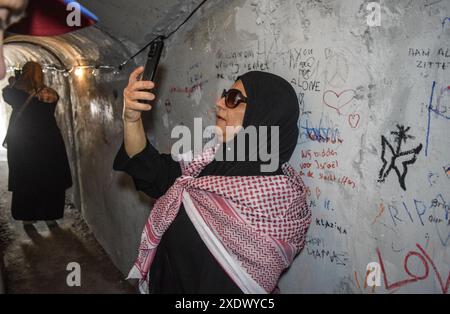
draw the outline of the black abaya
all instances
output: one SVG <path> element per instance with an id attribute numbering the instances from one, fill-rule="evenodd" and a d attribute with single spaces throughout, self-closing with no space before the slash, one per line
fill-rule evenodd
<path id="1" fill-rule="evenodd" d="M 37 97 L 33 97 L 17 121 L 17 114 L 28 98 L 29 94 L 16 88 L 6 87 L 3 91 L 3 98 L 13 109 L 8 129 L 7 154 L 9 171 L 8 188 L 13 194 L 11 208 L 13 218 L 17 220 L 54 220 L 62 218 L 64 209 L 65 190 L 72 185 L 72 180 L 67 156 L 63 139 L 54 117 L 57 101 L 50 103 L 40 101 Z"/>
<path id="2" fill-rule="evenodd" d="M 186 213 L 183 205 L 181 205 L 179 212 L 174 221 L 162 237 L 157 249 L 156 254 L 150 269 L 150 293 L 190 293 L 194 294 L 203 293 L 227 293 L 234 294 L 242 292 L 222 269 L 201 239 Z M 147 141 L 146 148 L 130 159 L 122 145 L 115 159 L 113 169 L 125 171 L 132 177 L 137 190 L 142 191 L 153 198 L 158 198 L 164 194 L 181 174 L 181 169 L 179 163 L 173 160 L 170 154 L 161 154 Z M 203 172 L 200 176 L 205 175 Z"/>

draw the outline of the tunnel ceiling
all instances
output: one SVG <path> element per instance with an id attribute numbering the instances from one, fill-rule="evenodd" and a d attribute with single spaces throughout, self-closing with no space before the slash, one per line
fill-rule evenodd
<path id="1" fill-rule="evenodd" d="M 130 41 L 138 45 L 144 44 L 160 34 L 166 34 L 173 29 L 177 27 L 202 0 L 163 0 L 148 0 L 144 1 L 140 0 L 81 0 L 80 3 L 94 13 L 100 19 L 97 27 L 122 41 Z"/>
<path id="2" fill-rule="evenodd" d="M 130 0 L 81 0 L 79 2 L 98 17 L 99 21 L 96 25 L 58 36 L 25 36 L 15 35 L 6 39 L 5 44 L 19 41 L 35 43 L 39 46 L 43 45 L 60 56 L 62 64 L 69 68 L 74 65 L 89 64 L 99 64 L 118 65 L 130 55 L 159 35 L 169 33 L 181 24 L 188 16 L 203 0 L 196 0 L 187 1 L 177 0 L 154 1 Z M 108 61 L 99 59 L 99 43 L 103 48 L 115 44 L 114 53 L 108 54 Z M 210 5 L 216 1 L 210 0 L 204 4 Z"/>

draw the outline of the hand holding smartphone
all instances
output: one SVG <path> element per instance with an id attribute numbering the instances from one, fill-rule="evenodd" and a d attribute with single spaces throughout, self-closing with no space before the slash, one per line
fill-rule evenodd
<path id="1" fill-rule="evenodd" d="M 151 43 L 145 67 L 139 67 L 130 74 L 128 85 L 124 90 L 124 101 L 123 120 L 129 122 L 135 122 L 139 120 L 143 111 L 148 111 L 152 109 L 151 101 L 155 100 L 155 96 L 151 90 L 155 87 L 153 82 L 156 72 L 160 57 L 162 53 L 164 44 L 163 41 L 163 37 L 159 37 Z"/>
<path id="2" fill-rule="evenodd" d="M 144 71 L 140 80 L 143 81 L 153 81 L 156 73 L 157 68 L 164 46 L 164 42 L 162 38 L 158 37 L 150 46 Z M 147 100 L 138 100 L 142 103 L 148 104 L 151 102 Z"/>

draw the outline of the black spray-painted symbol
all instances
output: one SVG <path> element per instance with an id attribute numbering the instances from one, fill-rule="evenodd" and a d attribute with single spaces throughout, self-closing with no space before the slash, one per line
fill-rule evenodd
<path id="1" fill-rule="evenodd" d="M 447 176 L 448 179 L 450 179 L 450 164 L 447 165 L 443 167 L 444 171 Z"/>
<path id="2" fill-rule="evenodd" d="M 378 182 L 384 182 L 386 177 L 388 176 L 391 170 L 395 171 L 398 177 L 401 188 L 406 191 L 405 180 L 409 165 L 414 164 L 418 155 L 422 149 L 422 144 L 420 144 L 415 148 L 405 151 L 401 151 L 402 142 L 406 143 L 407 139 L 415 139 L 410 135 L 406 135 L 410 128 L 410 127 L 405 128 L 403 125 L 397 125 L 398 130 L 390 133 L 395 136 L 396 147 L 395 149 L 383 135 L 381 136 L 382 148 L 381 160 L 383 161 L 383 165 L 379 173 L 379 177 Z"/>

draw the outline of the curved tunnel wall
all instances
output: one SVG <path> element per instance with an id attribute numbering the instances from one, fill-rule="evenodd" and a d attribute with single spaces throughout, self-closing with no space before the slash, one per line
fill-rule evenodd
<path id="1" fill-rule="evenodd" d="M 384 4 L 382 27 L 372 27 L 367 24 L 366 7 L 369 1 L 330 2 L 316 1 L 209 1 L 191 21 L 167 42 L 156 80 L 157 100 L 152 112 L 144 115 L 148 137 L 161 152 L 169 152 L 172 142 L 171 129 L 179 123 L 193 127 L 194 117 L 204 117 L 204 126 L 214 122 L 213 105 L 221 90 L 229 87 L 236 76 L 249 70 L 270 71 L 285 77 L 296 89 L 302 116 L 298 124 L 301 132 L 297 149 L 291 161 L 295 168 L 303 173 L 310 190 L 309 196 L 314 216 L 305 248 L 281 281 L 281 292 L 369 293 L 373 290 L 364 287 L 365 268 L 371 261 L 383 265 L 383 278 L 376 292 L 387 293 L 394 291 L 440 293 L 448 291 L 444 282 L 449 271 L 449 190 L 448 137 L 438 135 L 448 130 L 449 62 L 450 51 L 445 53 L 450 37 L 450 26 L 442 23 L 450 10 L 448 1 L 425 6 L 422 2 L 400 1 Z M 75 154 L 71 160 L 78 170 L 79 204 L 88 223 L 113 260 L 125 274 L 133 263 L 141 231 L 152 201 L 136 191 L 129 176 L 111 171 L 113 158 L 122 140 L 122 91 L 127 81 L 131 65 L 118 75 L 106 74 L 95 77 L 88 75 L 83 79 L 69 77 Z M 45 43 L 67 66 L 79 61 L 90 62 L 97 59 L 107 64 L 120 62 L 131 52 L 95 27 L 69 35 L 50 39 L 26 39 Z M 410 128 L 404 151 L 422 145 L 423 149 L 407 169 L 406 186 L 402 188 L 394 168 L 383 182 L 378 182 L 383 165 L 382 154 L 389 148 L 382 136 L 390 143 L 396 143 L 397 124 Z M 424 268 L 430 270 L 423 279 L 391 284 L 410 277 L 409 273 L 422 275 Z M 132 32 L 149 33 L 144 24 Z M 142 55 L 136 63 L 143 64 Z"/>
<path id="2" fill-rule="evenodd" d="M 122 89 L 128 80 L 127 69 L 119 73 L 115 73 L 111 70 L 100 70 L 97 75 L 92 75 L 92 69 L 83 69 L 78 76 L 73 73 L 66 77 L 62 73 L 49 71 L 45 74 L 47 83 L 57 91 L 61 97 L 56 113 L 57 120 L 65 141 L 74 180 L 74 185 L 68 194 L 81 211 L 92 231 L 120 269 L 124 271 L 128 268 L 136 249 L 131 243 L 138 243 L 138 232 L 148 214 L 149 199 L 136 199 L 131 179 L 122 174 L 113 172 L 112 167 L 114 155 L 122 140 Z M 74 65 L 119 64 L 130 54 L 122 45 L 94 27 L 79 32 L 56 37 L 40 37 L 14 36 L 6 40 L 5 51 L 7 66 L 20 66 L 30 60 L 36 60 L 44 64 L 63 66 L 69 69 Z"/>

